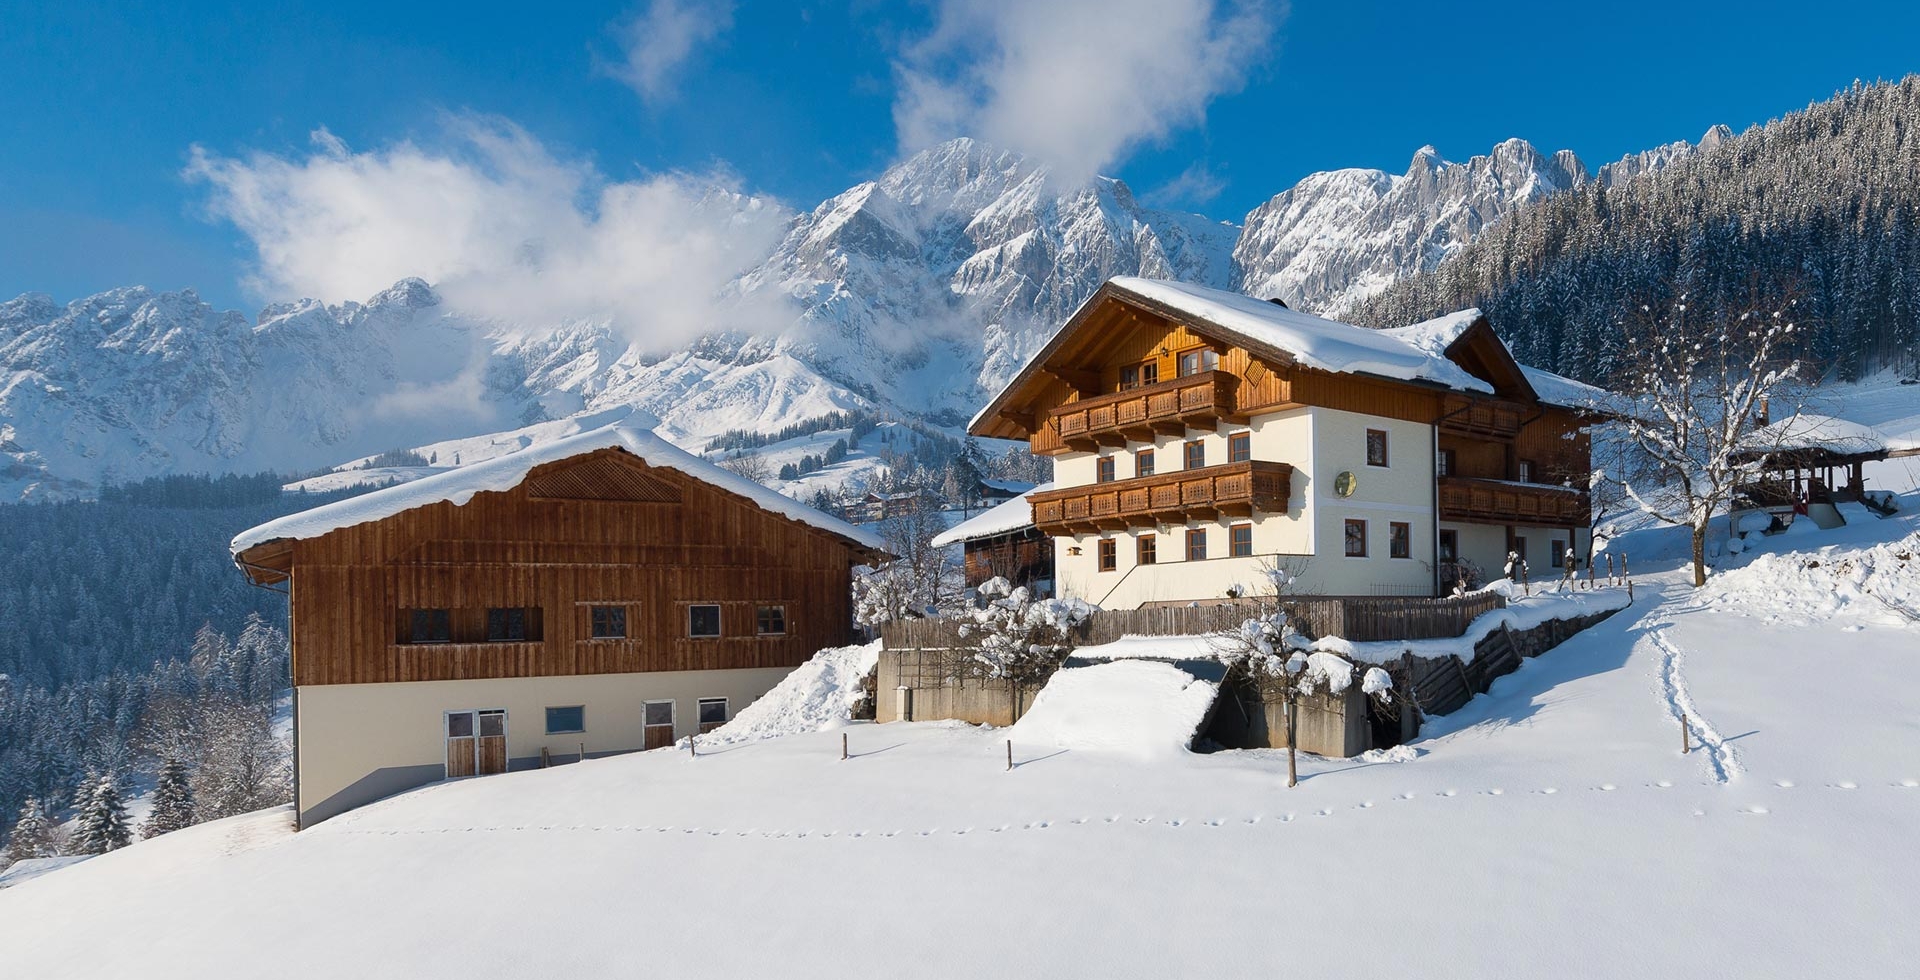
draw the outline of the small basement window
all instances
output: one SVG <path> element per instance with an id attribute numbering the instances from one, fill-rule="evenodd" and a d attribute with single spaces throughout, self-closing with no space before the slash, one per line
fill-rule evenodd
<path id="1" fill-rule="evenodd" d="M 451 643 L 451 622 L 450 611 L 446 609 L 417 609 L 410 612 L 410 621 L 409 642 L 418 644 L 431 643 Z"/>
<path id="2" fill-rule="evenodd" d="M 585 731 L 584 718 L 584 706 L 546 707 L 546 734 L 580 733 Z"/>
<path id="3" fill-rule="evenodd" d="M 784 635 L 787 631 L 785 607 L 781 605 L 757 606 L 756 615 L 756 630 L 758 635 Z"/>
<path id="4" fill-rule="evenodd" d="M 595 639 L 614 639 L 627 637 L 627 610 L 625 606 L 609 605 L 591 607 L 591 637 Z"/>
<path id="5" fill-rule="evenodd" d="M 709 732 L 725 724 L 728 719 L 728 700 L 724 698 L 700 698 L 698 702 L 698 712 L 699 732 L 704 733 Z"/>
<path id="6" fill-rule="evenodd" d="M 716 604 L 699 604 L 688 606 L 688 636 L 694 638 L 717 638 L 721 636 L 721 607 Z"/>

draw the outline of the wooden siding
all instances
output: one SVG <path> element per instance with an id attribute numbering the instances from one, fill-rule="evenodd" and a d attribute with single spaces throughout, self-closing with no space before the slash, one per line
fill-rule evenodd
<path id="1" fill-rule="evenodd" d="M 292 561 L 293 678 L 298 685 L 562 675 L 644 671 L 796 666 L 820 648 L 846 643 L 850 636 L 849 567 L 863 559 L 849 541 L 775 514 L 670 469 L 651 468 L 614 449 L 537 469 L 519 488 L 503 493 L 479 493 L 465 506 L 437 503 L 293 544 Z M 397 643 L 402 610 L 446 608 L 460 616 L 500 606 L 541 609 L 538 642 Z M 589 608 L 597 604 L 626 606 L 628 639 L 591 639 Z M 688 639 L 685 607 L 696 602 L 722 606 L 722 638 Z M 634 473 L 604 481 L 554 477 L 586 460 L 598 469 L 609 456 Z M 786 606 L 787 633 L 770 638 L 755 635 L 755 610 L 760 604 Z M 650 500 L 591 499 L 616 493 L 622 484 Z M 570 493 L 570 498 L 532 497 L 529 486 Z"/>
<path id="2" fill-rule="evenodd" d="M 965 581 L 968 587 L 975 587 L 995 576 L 1006 577 L 1014 586 L 1031 586 L 1040 581 L 1051 580 L 1054 576 L 1054 547 L 1052 539 L 1032 526 L 1021 530 L 992 537 L 967 541 L 963 548 Z"/>

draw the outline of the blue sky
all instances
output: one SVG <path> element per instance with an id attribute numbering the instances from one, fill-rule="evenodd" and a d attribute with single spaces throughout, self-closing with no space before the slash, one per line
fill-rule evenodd
<path id="1" fill-rule="evenodd" d="M 1063 165 L 1118 175 L 1152 199 L 1231 221 L 1309 172 L 1353 165 L 1401 171 L 1422 143 L 1460 160 L 1512 135 L 1576 152 L 1590 165 L 1726 123 L 1738 129 L 1825 97 L 1854 79 L 1893 78 L 1920 68 L 1920 4 L 1709 4 L 1617 2 L 1598 8 L 1556 4 L 1333 2 L 1260 3 L 943 0 L 906 4 L 653 0 L 608 4 L 365 3 L 97 3 L 69 0 L 0 6 L 0 296 L 38 289 L 64 300 L 113 285 L 195 286 L 211 301 L 248 310 L 298 288 L 350 290 L 398 270 L 407 252 L 368 258 L 348 274 L 325 267 L 344 241 L 298 225 L 313 211 L 272 181 L 328 153 L 343 164 L 298 192 L 329 194 L 403 145 L 456 166 L 475 158 L 473 128 L 515 134 L 545 169 L 585 176 L 537 185 L 576 197 L 587 224 L 600 224 L 593 195 L 611 185 L 693 173 L 802 209 L 877 172 L 918 142 L 947 135 L 994 135 Z M 441 221 L 426 209 L 407 227 L 380 231 L 417 251 Z M 481 216 L 511 196 L 497 187 L 460 205 Z M 459 249 L 438 270 L 485 265 Z M 197 145 L 213 167 L 189 177 Z"/>

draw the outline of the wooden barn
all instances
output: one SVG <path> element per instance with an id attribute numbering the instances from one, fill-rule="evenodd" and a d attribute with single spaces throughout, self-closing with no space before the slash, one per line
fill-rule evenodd
<path id="1" fill-rule="evenodd" d="M 231 543 L 235 563 L 255 584 L 285 589 L 290 595 L 297 809 L 302 826 L 420 783 L 670 745 L 678 738 L 719 726 L 819 650 L 851 638 L 850 567 L 882 557 L 880 539 L 698 459 L 644 429 L 621 423 L 283 518 L 242 533 Z"/>
<path id="2" fill-rule="evenodd" d="M 931 540 L 933 547 L 962 546 L 964 576 L 967 587 L 976 587 L 993 577 L 1005 577 L 1014 585 L 1028 587 L 1035 595 L 1052 596 L 1054 584 L 1054 550 L 1052 540 L 1034 526 L 1028 495 L 1053 489 L 1052 482 L 1035 487 L 1028 487 L 1017 495 L 954 526 Z"/>

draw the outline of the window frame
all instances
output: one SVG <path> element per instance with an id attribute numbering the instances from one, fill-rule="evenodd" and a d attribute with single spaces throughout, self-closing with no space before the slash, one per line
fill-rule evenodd
<path id="1" fill-rule="evenodd" d="M 709 725 L 716 727 L 723 725 L 731 720 L 729 699 L 725 697 L 701 697 L 696 700 L 696 729 L 702 733 L 710 731 Z M 715 704 L 719 704 L 721 716 L 718 721 L 709 722 L 705 716 L 707 707 Z"/>
<path id="2" fill-rule="evenodd" d="M 1243 522 L 1229 525 L 1229 557 L 1250 557 L 1253 553 L 1253 525 L 1249 522 Z M 1241 544 L 1244 533 L 1244 550 Z"/>
<path id="3" fill-rule="evenodd" d="M 1528 562 L 1527 545 L 1527 538 L 1523 535 L 1514 535 L 1511 540 L 1509 550 L 1517 555 L 1520 562 L 1524 563 Z"/>
<path id="4" fill-rule="evenodd" d="M 409 609 L 409 628 L 407 645 L 443 645 L 452 643 L 452 633 L 451 610 L 447 608 Z M 427 627 L 424 636 L 421 629 L 422 617 L 426 617 Z"/>
<path id="5" fill-rule="evenodd" d="M 1566 552 L 1570 548 L 1566 541 L 1559 539 L 1550 539 L 1550 568 L 1563 569 L 1567 567 Z"/>
<path id="6" fill-rule="evenodd" d="M 1117 540 L 1112 538 L 1100 538 L 1097 543 L 1096 552 L 1097 572 L 1112 572 L 1117 570 Z"/>
<path id="7" fill-rule="evenodd" d="M 564 734 L 578 734 L 586 732 L 585 717 L 585 705 L 561 705 L 545 707 L 545 734 L 549 735 Z M 578 711 L 580 720 L 579 728 L 553 728 L 554 721 L 553 716 L 554 711 Z"/>
<path id="8" fill-rule="evenodd" d="M 1516 478 L 1519 483 L 1533 483 L 1536 467 L 1532 459 L 1517 459 L 1516 464 Z"/>
<path id="9" fill-rule="evenodd" d="M 1411 559 L 1411 522 L 1391 521 L 1389 525 L 1389 557 L 1393 559 Z"/>
<path id="10" fill-rule="evenodd" d="M 673 699 L 648 699 L 643 702 L 642 724 L 643 730 L 648 728 L 671 727 L 677 732 L 677 702 Z M 654 705 L 667 705 L 668 719 L 665 723 L 656 724 L 649 719 L 649 711 Z"/>
<path id="11" fill-rule="evenodd" d="M 1458 532 L 1454 529 L 1440 529 L 1438 539 L 1438 552 L 1439 560 L 1443 562 L 1459 562 Z"/>
<path id="12" fill-rule="evenodd" d="M 1111 455 L 1104 455 L 1097 458 L 1096 463 L 1096 483 L 1101 484 L 1114 482 L 1116 478 L 1115 456 Z"/>
<path id="13" fill-rule="evenodd" d="M 1207 346 L 1200 346 L 1180 351 L 1175 355 L 1176 377 L 1183 378 L 1193 376 L 1211 371 L 1218 370 L 1218 352 Z M 1189 358 L 1193 358 L 1195 369 L 1190 371 L 1187 368 Z"/>
<path id="14" fill-rule="evenodd" d="M 724 619 L 721 603 L 702 602 L 687 604 L 685 637 L 689 639 L 719 639 L 724 637 Z M 694 633 L 694 612 L 701 609 L 713 609 L 714 632 L 710 634 Z"/>
<path id="15" fill-rule="evenodd" d="M 1390 468 L 1389 431 L 1384 429 L 1367 428 L 1365 438 L 1366 465 L 1379 468 Z M 1379 453 L 1377 463 L 1374 450 L 1376 444 L 1375 439 L 1377 435 Z"/>
<path id="16" fill-rule="evenodd" d="M 1243 431 L 1229 434 L 1227 438 L 1227 463 L 1233 463 L 1251 461 L 1250 432 Z"/>
<path id="17" fill-rule="evenodd" d="M 1185 534 L 1185 561 L 1202 561 L 1207 560 L 1207 533 L 1205 528 L 1188 528 Z"/>
<path id="18" fill-rule="evenodd" d="M 1196 470 L 1205 467 L 1205 443 L 1203 439 L 1184 440 L 1182 458 L 1183 470 Z"/>
<path id="19" fill-rule="evenodd" d="M 1456 450 L 1449 448 L 1439 448 L 1436 454 L 1436 476 L 1452 476 L 1457 465 L 1456 458 Z"/>
<path id="20" fill-rule="evenodd" d="M 764 605 L 756 604 L 755 611 L 755 635 L 762 637 L 783 637 L 788 635 L 790 626 L 786 612 L 786 603 L 773 603 Z M 768 611 L 773 611 L 777 615 L 779 628 L 776 632 L 763 629 Z"/>
<path id="21" fill-rule="evenodd" d="M 629 624 L 628 607 L 623 604 L 594 604 L 589 606 L 589 639 L 598 640 L 622 640 L 631 638 Z M 616 618 L 619 632 L 611 632 Z M 603 613 L 607 621 L 604 631 L 602 624 Z"/>
<path id="22" fill-rule="evenodd" d="M 1152 565 L 1157 564 L 1157 548 L 1156 533 L 1147 532 L 1135 536 L 1136 546 L 1136 565 Z"/>
<path id="23" fill-rule="evenodd" d="M 528 607 L 487 607 L 485 613 L 486 643 L 530 642 L 532 616 Z"/>
<path id="24" fill-rule="evenodd" d="M 1117 391 L 1127 391 L 1140 387 L 1140 364 L 1135 364 L 1121 366 L 1118 370 Z"/>
<path id="25" fill-rule="evenodd" d="M 1345 518 L 1343 525 L 1343 557 L 1364 559 L 1369 557 L 1368 520 L 1356 518 Z M 1359 530 L 1358 539 L 1359 551 L 1353 551 L 1354 541 L 1353 530 L 1357 526 Z"/>
<path id="26" fill-rule="evenodd" d="M 1146 477 L 1155 475 L 1156 459 L 1154 448 L 1144 448 L 1134 452 L 1135 472 L 1136 477 Z"/>

